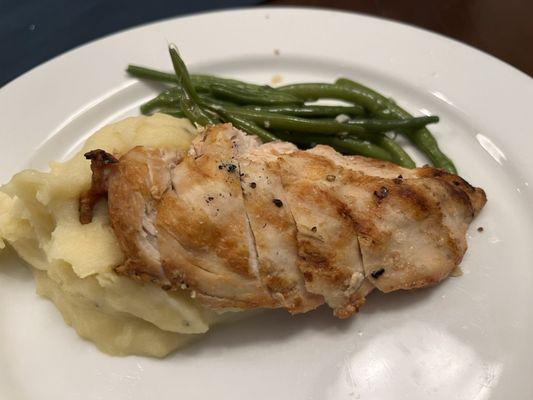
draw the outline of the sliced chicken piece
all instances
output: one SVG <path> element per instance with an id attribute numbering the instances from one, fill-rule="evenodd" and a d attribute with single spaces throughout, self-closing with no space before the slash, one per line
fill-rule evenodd
<path id="1" fill-rule="evenodd" d="M 286 142 L 273 142 L 252 149 L 239 157 L 239 163 L 241 182 L 246 210 L 255 240 L 258 257 L 259 276 L 274 298 L 278 299 L 280 303 L 292 313 L 301 313 L 314 309 L 324 302 L 323 297 L 311 294 L 306 289 L 303 277 L 297 266 L 298 255 L 295 225 L 281 180 L 278 162 L 279 155 L 293 152 L 299 150 L 293 145 Z"/>
<path id="2" fill-rule="evenodd" d="M 392 179 L 394 184 L 402 184 L 406 178 L 409 184 L 413 184 L 413 179 L 417 179 L 416 184 L 422 184 L 421 192 L 432 197 L 437 206 L 442 208 L 443 223 L 451 237 L 450 246 L 457 246 L 455 258 L 458 265 L 467 247 L 465 234 L 469 224 L 486 203 L 486 196 L 483 190 L 472 186 L 459 176 L 429 166 L 413 169 L 406 169 L 389 162 L 358 156 L 345 157 L 341 155 L 328 146 L 315 146 L 310 152 L 324 156 L 336 164 L 368 175 Z"/>
<path id="3" fill-rule="evenodd" d="M 436 283 L 448 275 L 459 263 L 466 248 L 465 235 L 467 226 L 476 212 L 468 195 L 470 186 L 455 176 L 451 176 L 459 185 L 449 183 L 449 174 L 427 167 L 413 173 L 408 170 L 403 171 L 387 163 L 382 166 L 393 177 L 399 171 L 412 178 L 397 177 L 392 179 L 365 174 L 367 168 L 374 175 L 377 169 L 365 159 L 357 167 L 358 158 L 353 158 L 348 162 L 332 150 L 322 147 L 307 152 L 315 158 L 298 154 L 287 156 L 304 158 L 307 162 L 299 167 L 305 169 L 320 165 L 320 159 L 328 161 L 331 167 L 342 165 L 335 180 L 336 184 L 333 190 L 338 199 L 345 204 L 356 227 L 366 277 L 379 289 L 386 292 L 394 290 L 416 288 Z M 470 194 L 475 198 L 485 198 L 481 190 L 475 190 Z M 321 176 L 326 176 L 332 169 L 325 169 Z"/>
<path id="4" fill-rule="evenodd" d="M 173 190 L 166 193 L 157 206 L 157 226 L 160 252 L 166 274 L 176 287 L 183 284 L 190 288 L 202 304 L 214 308 L 240 308 L 277 307 L 280 303 L 272 297 L 259 278 L 255 246 L 245 211 L 240 181 L 237 157 L 248 149 L 258 145 L 257 139 L 234 129 L 229 125 L 218 125 L 210 128 L 194 141 L 193 146 L 182 162 L 175 168 L 172 179 Z"/>
<path id="5" fill-rule="evenodd" d="M 357 233 L 346 205 L 335 196 L 334 189 L 336 185 L 335 178 L 338 173 L 338 168 L 323 157 L 313 155 L 307 152 L 298 151 L 280 157 L 282 182 L 287 194 L 287 199 L 296 223 L 299 255 L 298 266 L 304 277 L 307 290 L 323 296 L 327 304 L 334 309 L 334 314 L 341 318 L 345 318 L 356 312 L 361 302 L 360 297 L 357 293 L 364 279 L 364 272 L 358 242 Z"/>
<path id="6" fill-rule="evenodd" d="M 156 282 L 162 286 L 169 287 L 170 283 L 163 270 L 159 251 L 158 234 L 155 224 L 157 203 L 171 187 L 171 172 L 181 157 L 174 150 L 153 149 L 142 147 L 136 147 L 121 157 L 108 179 L 108 208 L 112 226 L 120 245 L 126 256 L 126 260 L 124 264 L 116 268 L 117 273 L 136 277 L 146 281 Z"/>

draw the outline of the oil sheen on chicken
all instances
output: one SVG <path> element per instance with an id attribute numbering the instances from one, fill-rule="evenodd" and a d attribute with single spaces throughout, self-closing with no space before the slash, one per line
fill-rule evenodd
<path id="1" fill-rule="evenodd" d="M 487 202 L 484 190 L 473 187 L 460 177 L 431 167 L 408 170 L 390 163 L 357 156 L 343 156 L 326 145 L 303 151 L 286 142 L 261 143 L 253 136 L 248 136 L 228 124 L 211 126 L 196 138 L 187 154 L 177 154 L 174 150 L 136 147 L 119 159 L 93 151 L 86 156 L 92 159 L 94 188 L 81 198 L 80 219 L 86 223 L 91 217 L 91 208 L 98 197 L 107 192 L 109 212 L 113 229 L 126 256 L 126 261 L 115 269 L 117 273 L 157 284 L 165 290 L 186 289 L 208 309 L 284 308 L 293 314 L 306 312 L 326 303 L 338 318 L 350 317 L 364 303 L 366 295 L 375 288 L 383 292 L 419 288 L 437 283 L 448 276 L 459 264 L 466 250 L 466 232 L 470 223 Z"/>

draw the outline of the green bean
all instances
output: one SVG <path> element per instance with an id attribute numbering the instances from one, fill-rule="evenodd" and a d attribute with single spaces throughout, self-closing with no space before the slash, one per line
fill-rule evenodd
<path id="1" fill-rule="evenodd" d="M 153 110 L 161 107 L 174 105 L 179 103 L 179 97 L 177 89 L 173 88 L 165 91 L 161 93 L 156 97 L 141 105 L 140 109 L 142 114 L 149 114 Z"/>
<path id="2" fill-rule="evenodd" d="M 212 83 L 209 87 L 213 95 L 220 98 L 231 101 L 238 104 L 269 105 L 285 105 L 289 104 L 296 105 L 302 105 L 303 101 L 294 96 L 276 92 L 274 89 L 269 90 L 265 89 L 261 91 L 254 92 L 237 86 L 233 86 L 219 83 Z"/>
<path id="3" fill-rule="evenodd" d="M 304 104 L 301 100 L 294 96 L 289 94 L 279 92 L 270 86 L 253 84 L 233 79 L 223 78 L 210 75 L 204 75 L 199 74 L 195 75 L 191 75 L 192 83 L 197 87 L 230 100 L 239 100 L 233 102 L 241 104 L 263 104 L 267 105 L 300 104 Z"/>
<path id="4" fill-rule="evenodd" d="M 182 86 L 184 91 L 187 95 L 193 101 L 198 105 L 201 101 L 193 85 L 186 66 L 185 64 L 179 55 L 177 47 L 173 44 L 169 44 L 169 52 L 171 59 L 176 75 L 178 79 L 178 86 Z"/>
<path id="5" fill-rule="evenodd" d="M 165 72 L 152 69 L 136 65 L 130 64 L 126 70 L 128 74 L 140 78 L 169 83 L 180 83 L 179 78 L 173 73 Z M 214 83 L 238 85 L 254 90 L 263 88 L 263 86 L 252 84 L 250 84 L 236 80 L 216 77 L 215 76 L 207 75 L 190 74 L 191 81 L 196 88 L 201 88 L 208 89 L 210 84 Z"/>
<path id="6" fill-rule="evenodd" d="M 383 135 L 378 135 L 374 141 L 374 143 L 389 152 L 393 162 L 403 167 L 412 169 L 416 167 L 415 163 L 405 150 L 393 140 Z"/>
<path id="7" fill-rule="evenodd" d="M 340 134 L 347 134 L 354 135 L 363 139 L 370 140 L 374 137 L 373 133 L 389 131 L 399 127 L 409 126 L 422 126 L 436 119 L 433 117 L 426 117 L 414 118 L 410 120 L 384 121 L 378 120 L 351 120 L 350 122 L 342 123 L 332 119 L 309 119 L 293 116 L 258 111 L 235 107 L 233 108 L 227 108 L 228 111 L 268 128 L 275 130 L 282 130 L 294 132 L 329 134 L 337 135 Z"/>
<path id="8" fill-rule="evenodd" d="M 183 115 L 193 122 L 203 126 L 210 124 L 214 124 L 217 122 L 215 118 L 204 111 L 194 102 L 190 99 L 185 91 L 180 87 L 175 87 L 164 92 L 148 102 L 141 105 L 140 109 L 143 114 L 150 114 L 154 109 L 176 105 Z"/>
<path id="9" fill-rule="evenodd" d="M 204 93 L 199 93 L 199 96 L 201 100 L 202 104 L 206 104 L 217 105 L 227 107 L 234 107 L 238 106 L 236 104 L 231 102 L 218 99 L 208 94 Z"/>
<path id="10" fill-rule="evenodd" d="M 281 92 L 291 94 L 305 101 L 314 101 L 320 99 L 332 99 L 341 100 L 360 105 L 372 112 L 376 111 L 378 106 L 375 102 L 372 96 L 364 92 L 353 89 L 349 87 L 334 84 L 324 83 L 302 83 L 282 86 L 275 89 Z"/>
<path id="11" fill-rule="evenodd" d="M 238 80 L 218 77 L 210 75 L 194 74 L 190 74 L 191 80 L 195 86 L 208 88 L 210 84 L 216 83 L 221 84 L 226 84 L 239 86 L 240 88 L 252 90 L 261 90 L 265 88 L 273 89 L 268 86 L 259 85 L 243 82 Z M 178 83 L 179 79 L 175 74 L 156 70 L 136 65 L 130 64 L 126 70 L 130 75 L 140 78 L 170 83 Z"/>
<path id="12" fill-rule="evenodd" d="M 340 138 L 332 137 L 322 142 L 323 143 L 328 144 L 346 154 L 358 155 L 389 161 L 393 161 L 392 157 L 386 150 L 375 144 L 366 141 L 362 141 L 355 138 Z"/>
<path id="13" fill-rule="evenodd" d="M 236 97 L 240 99 L 239 103 L 250 101 L 248 104 L 264 104 L 268 105 L 275 104 L 302 104 L 303 102 L 293 95 L 278 92 L 270 86 L 264 85 L 258 85 L 244 82 L 237 80 L 217 77 L 209 75 L 200 75 L 190 75 L 191 81 L 196 91 L 205 92 L 212 92 L 212 85 L 216 85 L 216 91 L 232 99 Z M 176 75 L 135 65 L 129 65 L 126 71 L 131 75 L 139 78 L 171 83 L 179 83 L 180 81 Z"/>
<path id="14" fill-rule="evenodd" d="M 288 115 L 310 117 L 335 117 L 340 115 L 355 116 L 359 116 L 364 115 L 365 111 L 363 107 L 357 105 L 351 106 L 338 106 L 316 105 L 295 106 L 289 105 L 283 106 L 244 106 L 244 108 L 256 111 L 268 112 Z"/>
<path id="15" fill-rule="evenodd" d="M 344 123 L 340 123 L 334 120 L 315 120 L 292 116 L 264 112 L 260 112 L 237 107 L 232 108 L 224 107 L 224 110 L 232 114 L 250 121 L 269 129 L 305 133 L 319 133 L 328 135 L 351 134 L 367 140 L 371 139 L 373 135 L 365 130 L 362 126 Z M 213 111 L 218 113 L 221 107 L 210 107 Z"/>
<path id="16" fill-rule="evenodd" d="M 156 111 L 156 112 L 165 114 L 173 116 L 177 118 L 184 118 L 186 117 L 184 112 L 181 109 L 168 107 L 163 107 L 157 110 Z"/>
<path id="17" fill-rule="evenodd" d="M 234 79 L 217 77 L 217 76 L 201 74 L 192 74 L 191 76 L 192 82 L 196 85 L 208 87 L 212 84 L 219 84 L 232 86 L 240 89 L 259 93 L 267 91 L 270 92 L 275 90 L 271 86 L 265 85 L 261 85 L 249 83 Z M 292 95 L 283 97 L 286 98 L 294 99 Z M 277 93 L 276 96 L 280 96 Z"/>
<path id="18" fill-rule="evenodd" d="M 158 97 L 157 97 L 145 103 L 140 106 L 140 110 L 142 114 L 146 115 L 150 114 L 153 110 L 165 105 L 167 104 L 161 103 Z"/>
<path id="19" fill-rule="evenodd" d="M 418 129 L 427 125 L 435 123 L 439 121 L 438 116 L 426 116 L 422 117 L 412 117 L 409 119 L 401 119 L 401 118 L 393 120 L 373 119 L 350 119 L 345 123 L 349 125 L 356 125 L 364 127 L 368 132 L 384 132 L 403 129 Z"/>
<path id="20" fill-rule="evenodd" d="M 173 93 L 177 94 L 180 110 L 193 122 L 203 126 L 210 124 L 215 124 L 219 121 L 216 115 L 204 111 L 201 106 L 201 100 L 194 88 L 187 69 L 176 48 L 172 43 L 169 47 L 169 52 L 176 75 L 179 79 L 178 86 L 175 88 Z"/>
<path id="21" fill-rule="evenodd" d="M 174 87 L 165 91 L 161 93 L 157 96 L 149 101 L 141 105 L 140 109 L 143 114 L 149 114 L 153 110 L 157 108 L 164 107 L 170 107 L 179 104 L 180 96 L 178 92 L 178 89 Z M 198 95 L 202 104 L 207 103 L 224 106 L 237 106 L 233 103 L 227 102 L 220 100 L 214 98 L 204 93 L 197 94 Z"/>
<path id="22" fill-rule="evenodd" d="M 387 151 L 379 146 L 370 142 L 361 140 L 354 138 L 342 138 L 317 134 L 299 135 L 286 134 L 279 134 L 280 138 L 284 140 L 294 142 L 300 144 L 327 144 L 344 154 L 360 155 L 388 161 L 393 161 L 393 159 Z"/>
<path id="23" fill-rule="evenodd" d="M 339 85 L 353 90 L 369 101 L 371 100 L 374 104 L 372 108 L 366 107 L 375 115 L 385 119 L 401 118 L 405 119 L 413 116 L 393 102 L 377 92 L 363 85 L 345 78 L 340 78 L 335 82 Z M 429 158 L 434 166 L 441 168 L 456 175 L 457 171 L 453 163 L 440 149 L 436 140 L 429 130 L 425 128 L 415 130 L 400 130 L 401 133 L 408 137 L 409 140 Z"/>
<path id="24" fill-rule="evenodd" d="M 179 99 L 179 107 L 186 117 L 191 121 L 201 126 L 213 125 L 219 122 L 216 117 L 217 116 L 203 110 L 197 103 L 193 101 L 183 89 L 182 94 Z"/>
<path id="25" fill-rule="evenodd" d="M 257 135 L 264 143 L 277 140 L 279 139 L 271 133 L 260 127 L 256 124 L 246 119 L 231 113 L 225 110 L 221 109 L 216 112 L 222 117 L 225 122 L 229 122 L 233 124 L 233 126 L 249 134 Z"/>
<path id="26" fill-rule="evenodd" d="M 172 83 L 178 83 L 179 81 L 175 74 L 155 70 L 140 66 L 130 64 L 126 69 L 127 73 L 138 78 L 147 79 L 163 82 Z"/>

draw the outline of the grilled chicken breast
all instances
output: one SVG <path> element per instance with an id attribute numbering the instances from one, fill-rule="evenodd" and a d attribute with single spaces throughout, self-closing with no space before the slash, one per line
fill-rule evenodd
<path id="1" fill-rule="evenodd" d="M 111 223 L 126 257 L 124 264 L 116 268 L 117 273 L 156 283 L 166 290 L 181 288 L 187 290 L 205 306 L 213 309 L 284 308 L 293 313 L 306 312 L 326 303 L 340 319 L 349 317 L 364 303 L 366 295 L 375 288 L 383 292 L 424 287 L 439 282 L 458 266 L 467 248 L 465 236 L 468 225 L 484 206 L 486 197 L 482 189 L 474 188 L 458 176 L 430 167 L 408 170 L 390 163 L 357 156 L 343 156 L 327 146 L 318 146 L 305 152 L 286 142 L 260 143 L 255 137 L 246 135 L 227 124 L 209 127 L 195 139 L 188 153 L 184 156 L 169 149 L 134 148 L 119 159 L 98 150 L 86 154 L 92 160 L 93 186 L 80 200 L 80 221 L 88 223 L 95 200 L 107 192 Z"/>

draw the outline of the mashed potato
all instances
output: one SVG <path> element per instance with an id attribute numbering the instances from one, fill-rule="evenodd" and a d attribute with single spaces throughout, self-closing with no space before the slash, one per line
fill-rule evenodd
<path id="1" fill-rule="evenodd" d="M 54 302 L 66 322 L 74 327 L 80 336 L 92 341 L 103 351 L 115 355 L 139 354 L 162 357 L 197 335 L 206 332 L 213 321 L 219 317 L 202 308 L 184 292 L 166 292 L 152 285 L 140 283 L 117 275 L 112 271 L 124 258 L 109 222 L 105 201 L 96 206 L 93 222 L 84 226 L 79 223 L 78 200 L 81 193 L 89 188 L 91 180 L 90 164 L 82 155 L 87 151 L 98 148 L 119 155 L 138 145 L 187 149 L 196 131 L 189 121 L 159 114 L 149 117 L 129 118 L 103 128 L 88 139 L 83 149 L 72 159 L 64 163 L 51 163 L 49 173 L 27 170 L 18 174 L 7 184 L 0 188 L 0 249 L 9 244 L 33 267 L 38 293 Z"/>

